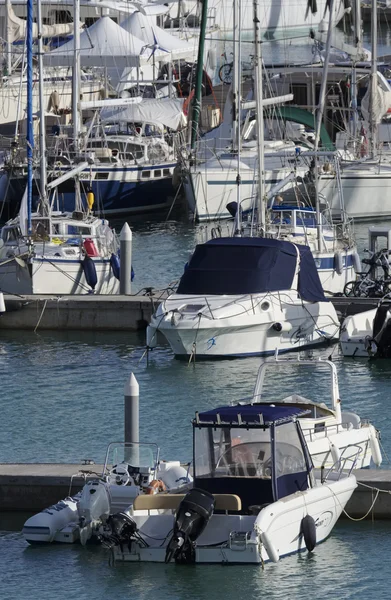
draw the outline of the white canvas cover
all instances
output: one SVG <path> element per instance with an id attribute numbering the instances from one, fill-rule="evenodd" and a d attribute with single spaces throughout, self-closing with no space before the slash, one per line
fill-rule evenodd
<path id="1" fill-rule="evenodd" d="M 115 23 L 109 16 L 103 16 L 90 27 L 82 32 L 80 36 L 80 58 L 82 66 L 113 67 L 123 68 L 128 67 L 137 67 L 153 60 L 158 61 L 171 55 L 159 49 L 149 48 L 145 42 L 134 36 Z M 69 42 L 50 52 L 45 54 L 44 59 L 45 64 L 49 66 L 72 66 L 73 61 L 74 43 L 71 39 Z"/>
<path id="2" fill-rule="evenodd" d="M 172 53 L 172 59 L 185 58 L 192 60 L 196 58 L 197 49 L 194 44 L 176 37 L 167 32 L 155 25 L 149 17 L 138 11 L 128 16 L 121 24 L 121 27 L 134 36 L 142 40 L 147 44 L 152 46 L 156 45 L 159 49 Z"/>
<path id="3" fill-rule="evenodd" d="M 107 108 L 102 109 L 101 114 L 101 120 L 106 123 L 131 122 L 143 122 L 161 124 L 174 130 L 186 125 L 186 118 L 183 112 L 183 107 L 184 99 L 166 99 L 162 100 L 150 99 L 145 99 L 140 102 L 123 107 L 121 110 L 114 110 Z"/>
<path id="4" fill-rule="evenodd" d="M 6 3 L 6 8 L 8 15 L 7 30 L 6 39 L 11 43 L 25 38 L 26 34 L 26 20 L 18 17 L 14 12 L 10 3 Z M 48 38 L 59 36 L 66 36 L 73 33 L 73 23 L 68 24 L 42 25 L 42 33 L 43 37 Z M 33 31 L 32 35 L 35 40 L 38 36 L 38 27 L 36 23 L 33 23 Z"/>
<path id="5" fill-rule="evenodd" d="M 391 91 L 385 91 L 378 85 L 376 88 L 376 92 L 374 96 L 372 109 L 373 113 L 373 117 L 376 124 L 379 124 L 383 118 L 391 108 Z M 370 112 L 371 108 L 370 99 L 371 101 L 371 87 L 369 84 L 367 90 L 361 102 L 361 111 L 365 121 L 370 122 L 371 116 Z"/>

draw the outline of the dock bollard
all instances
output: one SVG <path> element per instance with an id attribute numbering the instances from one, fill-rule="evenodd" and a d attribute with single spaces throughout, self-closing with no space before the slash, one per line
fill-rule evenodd
<path id="1" fill-rule="evenodd" d="M 120 237 L 120 294 L 129 295 L 131 294 L 131 279 L 132 257 L 132 232 L 128 224 L 126 221 L 121 230 Z"/>
<path id="2" fill-rule="evenodd" d="M 133 466 L 139 466 L 139 450 L 138 446 L 139 440 L 139 385 L 135 376 L 132 372 L 129 378 L 125 385 L 124 392 L 124 402 L 125 424 L 124 436 L 125 442 L 131 444 L 128 448 L 125 445 L 126 453 L 125 460 Z"/>

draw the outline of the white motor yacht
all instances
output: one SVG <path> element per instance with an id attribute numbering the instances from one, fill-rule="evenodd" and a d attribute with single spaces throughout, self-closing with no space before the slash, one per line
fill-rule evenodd
<path id="1" fill-rule="evenodd" d="M 277 406 L 237 405 L 222 407 L 196 414 L 193 425 L 194 471 L 194 487 L 186 494 L 159 494 L 155 496 L 138 496 L 129 511 L 112 515 L 106 522 L 103 534 L 105 546 L 111 549 L 114 560 L 121 562 L 175 562 L 181 564 L 204 563 L 235 564 L 262 564 L 269 561 L 276 562 L 283 556 L 307 550 L 312 552 L 316 545 L 328 537 L 357 485 L 355 476 L 341 469 L 331 469 L 327 472 L 314 470 L 302 432 L 299 419 L 307 414 L 307 410 L 292 406 Z M 346 457 L 352 459 L 351 466 L 355 464 L 353 453 Z"/>
<path id="2" fill-rule="evenodd" d="M 333 305 L 325 297 L 309 246 L 301 246 L 281 240 L 253 237 L 224 237 L 212 239 L 197 246 L 183 274 L 176 292 L 159 305 L 147 329 L 147 347 L 153 347 L 157 342 L 157 332 L 163 333 L 176 356 L 189 356 L 200 358 L 235 357 L 274 354 L 276 350 L 283 352 L 302 349 L 337 339 L 339 334 L 339 321 Z"/>

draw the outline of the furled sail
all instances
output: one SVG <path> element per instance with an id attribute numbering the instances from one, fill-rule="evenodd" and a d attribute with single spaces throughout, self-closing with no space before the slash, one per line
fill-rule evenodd
<path id="1" fill-rule="evenodd" d="M 7 11 L 8 15 L 6 40 L 11 43 L 25 38 L 26 32 L 26 21 L 16 16 L 10 3 L 7 3 Z M 43 37 L 49 38 L 67 36 L 73 34 L 74 27 L 72 22 L 69 24 L 42 25 L 42 31 Z M 33 38 L 38 38 L 38 33 L 37 24 L 33 23 Z"/>

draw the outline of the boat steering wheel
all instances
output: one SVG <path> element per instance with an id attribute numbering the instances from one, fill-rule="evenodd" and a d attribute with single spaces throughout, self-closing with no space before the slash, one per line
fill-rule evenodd
<path id="1" fill-rule="evenodd" d="M 113 467 L 110 471 L 107 476 L 107 483 L 113 485 L 117 485 L 126 486 L 130 481 L 130 476 L 128 471 L 127 466 L 119 464 Z"/>

